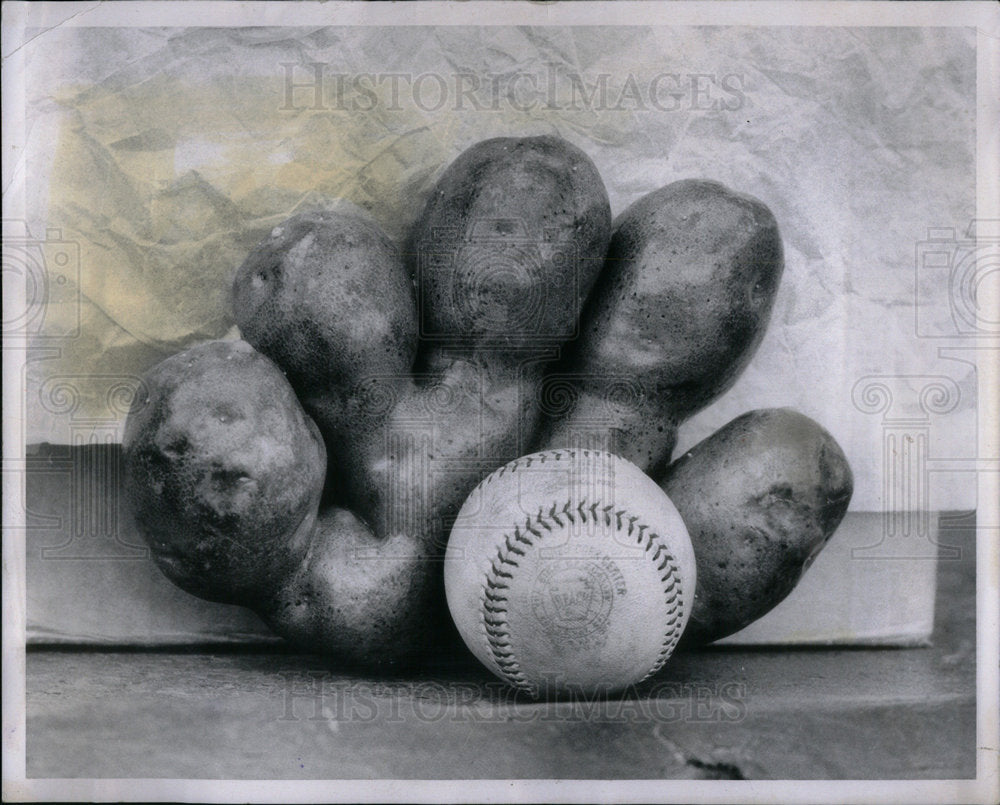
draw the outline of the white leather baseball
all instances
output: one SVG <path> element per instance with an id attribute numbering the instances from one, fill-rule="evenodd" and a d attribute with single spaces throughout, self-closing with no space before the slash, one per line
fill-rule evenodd
<path id="1" fill-rule="evenodd" d="M 655 673 L 671 654 L 687 622 L 696 584 L 695 556 L 686 527 L 667 495 L 635 465 L 608 452 L 570 449 L 538 452 L 515 460 L 486 477 L 464 502 L 449 538 L 444 571 L 448 605 L 459 632 L 476 657 L 501 678 L 534 696 L 567 692 L 595 693 L 618 691 Z"/>

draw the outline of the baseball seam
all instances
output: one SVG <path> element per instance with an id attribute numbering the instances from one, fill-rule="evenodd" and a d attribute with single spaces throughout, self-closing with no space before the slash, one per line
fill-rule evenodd
<path id="1" fill-rule="evenodd" d="M 515 525 L 513 532 L 505 535 L 485 577 L 481 607 L 486 638 L 496 668 L 512 685 L 533 695 L 537 692 L 520 667 L 515 654 L 507 617 L 507 592 L 515 570 L 519 565 L 514 556 L 523 557 L 536 540 L 553 530 L 553 523 L 560 527 L 565 526 L 561 516 L 570 524 L 575 524 L 574 514 L 586 525 L 588 515 L 596 522 L 602 515 L 606 526 L 622 530 L 626 524 L 629 538 L 637 533 L 636 543 L 643 546 L 645 551 L 657 565 L 668 611 L 661 648 L 652 667 L 638 682 L 644 681 L 659 670 L 673 651 L 681 635 L 681 613 L 678 602 L 683 594 L 682 582 L 676 560 L 660 535 L 653 531 L 636 516 L 629 516 L 627 510 L 612 511 L 615 507 L 594 502 L 587 506 L 585 498 L 574 508 L 570 498 L 560 507 L 555 502 L 546 513 L 543 507 L 533 516 L 528 516 L 523 526 Z M 484 479 L 480 485 L 484 485 L 506 473 L 529 467 L 533 461 L 543 464 L 547 457 L 556 460 L 575 457 L 575 451 L 548 451 L 511 462 Z M 591 451 L 581 451 L 586 458 Z"/>
<path id="2" fill-rule="evenodd" d="M 516 459 L 504 465 L 482 480 L 479 485 L 480 487 L 490 483 L 496 479 L 501 478 L 504 474 L 511 473 L 519 469 L 529 468 L 533 463 L 544 464 L 547 459 L 560 460 L 564 458 L 575 458 L 578 451 L 572 450 L 549 450 Z M 596 451 L 582 450 L 581 454 L 585 457 L 589 457 L 590 453 Z"/>

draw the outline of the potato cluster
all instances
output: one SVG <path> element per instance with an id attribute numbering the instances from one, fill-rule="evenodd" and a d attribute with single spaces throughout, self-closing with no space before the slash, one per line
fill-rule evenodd
<path id="1" fill-rule="evenodd" d="M 443 172 L 405 244 L 397 248 L 369 215 L 354 207 L 301 213 L 275 228 L 236 271 L 232 306 L 243 340 L 202 343 L 153 367 L 125 429 L 128 498 L 157 563 L 171 580 L 197 596 L 251 607 L 280 635 L 305 650 L 329 654 L 345 665 L 390 668 L 454 637 L 444 603 L 441 560 L 451 523 L 465 498 L 484 476 L 516 457 L 542 449 L 590 447 L 610 450 L 637 464 L 672 497 L 692 537 L 697 561 L 697 590 L 686 643 L 704 644 L 740 629 L 782 600 L 845 514 L 852 490 L 852 475 L 841 448 L 818 424 L 790 410 L 753 411 L 739 418 L 671 464 L 678 425 L 731 386 L 763 337 L 783 269 L 782 243 L 774 217 L 762 202 L 709 181 L 677 181 L 635 202 L 613 223 L 604 183 L 586 153 L 560 138 L 542 137 L 488 139 L 469 148 Z"/>

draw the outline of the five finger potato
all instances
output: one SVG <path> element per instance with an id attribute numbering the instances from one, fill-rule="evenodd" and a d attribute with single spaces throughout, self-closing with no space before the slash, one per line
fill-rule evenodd
<path id="1" fill-rule="evenodd" d="M 755 620 L 784 597 L 841 520 L 851 495 L 852 475 L 841 450 L 823 428 L 791 410 L 757 411 L 738 418 L 670 466 L 678 424 L 728 388 L 753 355 L 767 324 L 783 268 L 781 239 L 773 216 L 764 204 L 709 181 L 678 181 L 640 199 L 611 224 L 607 194 L 594 164 L 580 149 L 556 137 L 488 139 L 471 147 L 443 172 L 401 256 L 373 219 L 357 208 L 299 214 L 275 228 L 236 272 L 232 304 L 244 341 L 204 343 L 159 364 L 147 375 L 148 399 L 128 416 L 125 439 L 128 495 L 158 566 L 178 585 L 200 597 L 250 606 L 279 634 L 305 649 L 333 655 L 346 664 L 380 667 L 418 654 L 445 625 L 439 559 L 450 518 L 475 484 L 497 466 L 537 447 L 563 447 L 595 427 L 612 436 L 610 448 L 657 479 L 680 511 L 694 542 L 699 582 L 685 643 L 708 643 Z M 556 370 L 576 386 L 571 405 L 542 419 L 539 394 L 557 349 L 570 342 Z M 608 388 L 621 380 L 637 392 L 608 406 Z"/>

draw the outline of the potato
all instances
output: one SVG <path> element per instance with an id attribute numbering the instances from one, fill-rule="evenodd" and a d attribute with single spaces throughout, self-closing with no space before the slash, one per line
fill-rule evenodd
<path id="1" fill-rule="evenodd" d="M 554 136 L 485 139 L 467 149 L 443 171 L 412 231 L 406 251 L 418 291 L 422 343 L 417 362 L 417 391 L 396 411 L 398 424 L 425 419 L 434 443 L 417 451 L 433 481 L 433 512 L 441 519 L 455 514 L 467 494 L 484 475 L 526 451 L 539 422 L 538 387 L 558 346 L 575 332 L 582 305 L 602 265 L 610 237 L 611 215 L 606 189 L 593 162 L 575 145 Z M 434 543 L 443 551 L 447 535 L 439 526 Z M 411 496 L 420 493 L 415 483 L 403 484 Z"/>
<path id="2" fill-rule="evenodd" d="M 545 446 L 568 446 L 579 430 L 610 430 L 615 440 L 609 447 L 656 477 L 666 467 L 676 442 L 676 425 L 727 389 L 749 361 L 764 334 L 783 269 L 783 249 L 776 221 L 764 203 L 709 181 L 689 180 L 675 182 L 636 201 L 616 219 L 605 267 L 586 307 L 579 338 L 561 370 L 574 387 L 571 412 L 558 411 Z"/>
<path id="3" fill-rule="evenodd" d="M 145 377 L 143 389 L 127 419 L 123 443 L 127 494 L 140 530 L 161 570 L 183 589 L 210 600 L 249 605 L 267 595 L 305 557 L 324 480 L 325 451 L 318 429 L 303 411 L 285 377 L 273 363 L 244 342 L 214 341 L 195 346 L 156 365 Z"/>
<path id="4" fill-rule="evenodd" d="M 319 517 L 309 554 L 274 597 L 255 608 L 267 625 L 294 645 L 336 657 L 342 664 L 354 667 L 388 669 L 410 661 L 450 633 L 443 606 L 435 606 L 441 563 L 412 534 L 397 533 L 384 539 L 378 537 L 350 511 L 338 508 L 326 508 Z"/>
<path id="5" fill-rule="evenodd" d="M 764 409 L 742 414 L 670 465 L 661 486 L 679 510 L 691 537 L 697 561 L 696 601 L 682 641 L 686 646 L 707 643 L 735 632 L 760 617 L 781 601 L 792 589 L 843 518 L 853 491 L 853 476 L 845 456 L 833 437 L 813 420 L 790 409 Z"/>
<path id="6" fill-rule="evenodd" d="M 253 346 L 276 362 L 286 373 L 308 412 L 315 418 L 331 447 L 371 424 L 371 417 L 353 407 L 351 398 L 359 382 L 378 377 L 383 383 L 392 378 L 405 379 L 411 371 L 417 344 L 416 312 L 412 286 L 396 249 L 375 221 L 360 209 L 346 203 L 334 210 L 299 213 L 276 227 L 237 270 L 233 287 L 233 311 L 242 335 Z"/>
<path id="7" fill-rule="evenodd" d="M 325 439 L 330 467 L 327 485 L 334 500 L 344 503 L 368 487 L 364 458 L 358 451 L 366 434 L 377 432 L 396 399 L 408 392 L 417 342 L 416 310 L 412 287 L 396 248 L 373 219 L 356 206 L 343 203 L 335 209 L 297 214 L 273 229 L 269 237 L 258 245 L 236 272 L 233 288 L 234 314 L 243 338 L 283 368 L 308 414 L 316 421 Z M 389 402 L 377 410 L 359 390 L 373 384 Z"/>
<path id="8" fill-rule="evenodd" d="M 555 136 L 498 138 L 482 141 L 465 150 L 441 175 L 412 234 L 408 252 L 421 294 L 421 334 L 472 349 L 505 347 L 511 349 L 557 344 L 574 334 L 581 305 L 600 270 L 610 234 L 610 206 L 604 185 L 593 162 L 580 149 Z"/>

